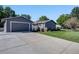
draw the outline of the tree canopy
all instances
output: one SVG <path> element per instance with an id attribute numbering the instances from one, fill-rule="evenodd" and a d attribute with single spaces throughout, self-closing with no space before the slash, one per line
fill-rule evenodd
<path id="1" fill-rule="evenodd" d="M 61 25 L 63 25 L 64 22 L 70 18 L 70 15 L 68 14 L 62 14 L 62 16 L 61 14 L 57 20 L 57 23 Z"/>
<path id="2" fill-rule="evenodd" d="M 48 16 L 42 16 L 39 18 L 39 22 L 40 21 L 50 20 L 46 17 Z"/>
<path id="3" fill-rule="evenodd" d="M 69 28 L 74 29 L 78 26 L 76 25 L 79 25 L 79 7 L 74 7 L 71 11 L 71 13 L 70 14 L 66 14 L 60 15 L 61 16 L 57 19 L 57 23 L 64 26 Z"/>
<path id="4" fill-rule="evenodd" d="M 0 6 L 0 11 L 3 11 L 3 6 Z"/>
<path id="5" fill-rule="evenodd" d="M 31 16 L 29 15 L 24 14 L 20 15 L 22 16 L 29 20 L 31 19 Z"/>
<path id="6" fill-rule="evenodd" d="M 72 17 L 78 17 L 79 19 L 79 7 L 74 7 L 71 12 Z"/>
<path id="7" fill-rule="evenodd" d="M 15 17 L 16 15 L 14 10 L 13 10 L 9 7 L 5 7 L 5 8 L 2 6 L 0 6 L 0 19 L 8 17 Z"/>
<path id="8" fill-rule="evenodd" d="M 16 15 L 14 10 L 9 7 L 6 7 L 0 6 L 0 27 L 4 26 L 3 25 L 3 23 L 1 23 L 2 18 L 13 17 L 17 16 Z"/>
<path id="9" fill-rule="evenodd" d="M 73 17 L 64 22 L 64 25 L 66 28 L 70 28 L 75 30 L 77 26 L 78 24 L 79 26 L 79 21 L 77 17 Z"/>
<path id="10" fill-rule="evenodd" d="M 14 10 L 13 10 L 9 7 L 5 7 L 4 9 L 5 17 L 15 17 L 16 15 Z"/>

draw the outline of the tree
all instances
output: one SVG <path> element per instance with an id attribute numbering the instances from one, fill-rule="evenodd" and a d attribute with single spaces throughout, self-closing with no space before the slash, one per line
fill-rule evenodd
<path id="1" fill-rule="evenodd" d="M 14 10 L 13 10 L 9 7 L 5 7 L 4 11 L 5 15 L 5 17 L 15 17 L 16 15 Z"/>
<path id="2" fill-rule="evenodd" d="M 18 14 L 16 14 L 16 16 L 21 16 Z"/>
<path id="3" fill-rule="evenodd" d="M 68 14 L 62 14 L 62 16 L 61 14 L 57 20 L 57 23 L 61 25 L 63 25 L 64 22 L 70 18 L 70 15 Z"/>
<path id="4" fill-rule="evenodd" d="M 0 11 L 3 11 L 4 10 L 3 6 L 0 5 Z"/>
<path id="5" fill-rule="evenodd" d="M 4 22 L 1 22 L 2 20 L 2 18 L 13 17 L 17 16 L 16 15 L 14 10 L 13 10 L 9 7 L 2 8 L 4 7 L 2 6 L 0 6 L 0 28 L 1 27 L 4 25 Z"/>
<path id="6" fill-rule="evenodd" d="M 75 17 L 79 18 L 79 7 L 74 7 L 71 12 L 71 14 L 74 18 Z"/>
<path id="7" fill-rule="evenodd" d="M 1 19 L 4 18 L 3 7 L 4 6 L 0 6 L 0 21 L 1 23 Z"/>
<path id="8" fill-rule="evenodd" d="M 45 16 L 41 16 L 39 19 L 39 21 L 41 21 L 50 20 Z"/>
<path id="9" fill-rule="evenodd" d="M 79 21 L 77 17 L 71 17 L 70 19 L 64 22 L 65 27 L 68 28 L 75 30 L 79 24 Z"/>
<path id="10" fill-rule="evenodd" d="M 2 18 L 4 18 L 4 14 L 1 10 L 0 13 L 0 27 L 3 27 L 3 23 L 1 23 Z"/>
<path id="11" fill-rule="evenodd" d="M 31 19 L 31 16 L 29 15 L 24 14 L 20 15 L 22 16 L 29 20 Z"/>
<path id="12" fill-rule="evenodd" d="M 10 16 L 15 17 L 16 15 L 14 10 L 11 10 L 11 12 Z"/>

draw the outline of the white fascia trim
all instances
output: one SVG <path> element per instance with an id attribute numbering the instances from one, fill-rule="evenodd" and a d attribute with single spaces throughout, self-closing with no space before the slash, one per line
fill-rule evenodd
<path id="1" fill-rule="evenodd" d="M 4 26 L 4 32 L 7 32 L 7 21 L 6 19 Z"/>
<path id="2" fill-rule="evenodd" d="M 25 23 L 29 24 L 29 33 L 30 31 L 30 23 L 26 22 L 16 21 L 10 21 L 10 32 L 12 32 L 12 23 L 22 23 L 27 24 Z"/>

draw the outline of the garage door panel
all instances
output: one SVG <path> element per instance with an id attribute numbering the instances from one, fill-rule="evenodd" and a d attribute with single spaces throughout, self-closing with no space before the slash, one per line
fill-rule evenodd
<path id="1" fill-rule="evenodd" d="M 25 23 L 12 23 L 12 30 L 13 32 L 20 31 L 29 31 L 29 24 Z"/>

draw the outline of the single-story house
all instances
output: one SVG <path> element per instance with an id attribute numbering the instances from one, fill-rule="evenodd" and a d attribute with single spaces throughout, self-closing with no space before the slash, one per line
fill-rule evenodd
<path id="1" fill-rule="evenodd" d="M 46 30 L 44 29 L 51 30 L 55 30 L 56 28 L 56 23 L 52 20 L 41 21 L 33 22 L 30 20 L 29 20 L 26 18 L 22 16 L 17 16 L 19 17 L 11 17 L 2 19 L 2 22 L 4 22 L 4 32 L 16 32 L 25 31 L 30 32 L 38 29 L 38 28 L 42 30 L 42 29 Z"/>
<path id="2" fill-rule="evenodd" d="M 25 31 L 29 32 L 32 31 L 32 24 L 33 22 L 32 21 L 25 18 L 21 16 L 17 16 L 19 17 L 13 17 L 5 18 L 4 17 L 3 22 L 5 21 L 4 26 L 4 32 L 14 32 Z"/>
<path id="3" fill-rule="evenodd" d="M 55 30 L 56 28 L 56 23 L 52 20 L 48 20 L 44 21 L 38 21 L 33 23 L 32 28 L 33 30 L 37 30 L 39 27 L 39 30 Z"/>

